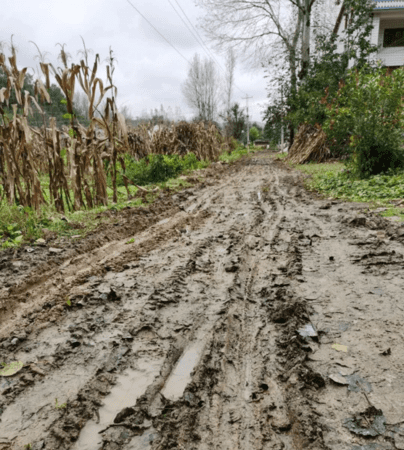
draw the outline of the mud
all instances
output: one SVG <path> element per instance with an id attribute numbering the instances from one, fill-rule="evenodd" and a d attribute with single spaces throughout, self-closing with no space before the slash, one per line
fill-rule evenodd
<path id="1" fill-rule="evenodd" d="M 36 252 L 37 266 L 29 265 L 30 252 L 2 253 L 2 279 L 0 331 L 0 362 L 23 361 L 25 367 L 12 377 L 0 377 L 0 449 L 132 450 L 136 449 L 311 450 L 385 449 L 404 448 L 404 397 L 401 381 L 404 375 L 403 318 L 404 228 L 367 212 L 366 205 L 326 200 L 304 190 L 301 176 L 264 151 L 227 167 L 219 165 L 211 169 L 208 180 L 173 196 L 169 192 L 145 212 L 127 210 L 119 218 L 120 226 L 111 226 L 53 256 L 46 247 Z"/>

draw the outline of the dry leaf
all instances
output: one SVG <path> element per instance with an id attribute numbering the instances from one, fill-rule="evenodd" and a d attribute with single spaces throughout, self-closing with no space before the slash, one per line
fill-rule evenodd
<path id="1" fill-rule="evenodd" d="M 20 371 L 23 367 L 24 363 L 20 361 L 16 361 L 5 365 L 4 366 L 0 371 L 0 376 L 8 377 L 13 375 Z"/>
<path id="2" fill-rule="evenodd" d="M 335 344 L 332 345 L 332 348 L 338 351 L 345 352 L 349 351 L 347 346 L 335 343 Z"/>

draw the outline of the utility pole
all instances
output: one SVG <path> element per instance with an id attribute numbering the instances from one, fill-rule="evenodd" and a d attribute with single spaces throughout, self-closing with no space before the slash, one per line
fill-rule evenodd
<path id="1" fill-rule="evenodd" d="M 283 154 L 284 146 L 284 135 L 283 118 L 283 85 L 281 88 L 281 103 L 282 107 L 281 118 L 281 151 Z"/>
<path id="2" fill-rule="evenodd" d="M 247 110 L 247 149 L 249 146 L 249 111 L 248 100 L 253 98 L 253 96 L 249 97 L 247 94 L 246 97 L 242 98 L 244 101 L 244 99 L 246 100 Z"/>

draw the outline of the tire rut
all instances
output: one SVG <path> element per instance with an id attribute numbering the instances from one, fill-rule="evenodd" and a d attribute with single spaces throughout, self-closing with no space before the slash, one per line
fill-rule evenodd
<path id="1" fill-rule="evenodd" d="M 22 360 L 25 367 L 14 377 L 0 379 L 0 450 L 20 450 L 30 443 L 32 449 L 112 450 L 159 449 L 213 450 L 350 449 L 353 443 L 366 444 L 343 427 L 342 422 L 359 403 L 354 395 L 348 401 L 328 378 L 336 366 L 330 343 L 344 337 L 353 348 L 362 331 L 352 326 L 344 333 L 334 327 L 335 315 L 347 315 L 346 322 L 365 320 L 360 304 L 368 278 L 385 280 L 367 304 L 377 308 L 380 291 L 392 305 L 401 285 L 402 245 L 398 243 L 402 232 L 386 227 L 393 240 L 389 242 L 370 236 L 366 224 L 373 228 L 376 219 L 358 220 L 352 205 L 315 199 L 302 188 L 299 175 L 286 169 L 263 152 L 253 157 L 253 163 L 234 165 L 227 177 L 199 193 L 191 191 L 175 214 L 136 236 L 136 242 L 129 247 L 123 239 L 66 262 L 56 275 L 31 290 L 29 300 L 17 313 L 18 320 L 1 327 L 0 360 Z M 377 406 L 382 404 L 390 422 L 401 419 L 394 391 L 379 381 L 384 390 L 368 396 Z M 361 375 L 366 375 L 366 362 L 371 359 L 378 368 L 378 381 L 385 369 L 368 347 L 359 349 L 359 358 L 339 356 L 338 363 L 357 367 Z M 396 324 L 393 333 L 398 363 L 404 360 L 398 348 L 401 332 Z M 376 325 L 379 340 L 382 327 L 371 318 L 363 322 L 369 336 Z M 312 338 L 304 338 L 298 330 L 314 324 L 318 333 Z M 393 306 L 388 307 L 386 326 L 393 326 Z M 358 300 L 347 300 L 347 289 L 353 288 Z M 380 392 L 394 403 L 394 409 L 384 405 Z M 399 380 L 401 368 L 396 365 L 392 376 Z"/>

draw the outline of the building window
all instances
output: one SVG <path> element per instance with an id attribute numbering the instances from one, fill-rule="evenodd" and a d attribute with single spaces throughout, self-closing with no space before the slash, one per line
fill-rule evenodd
<path id="1" fill-rule="evenodd" d="M 396 28 L 392 29 L 385 29 L 384 32 L 384 40 L 383 47 L 399 47 L 404 46 L 404 28 Z"/>

